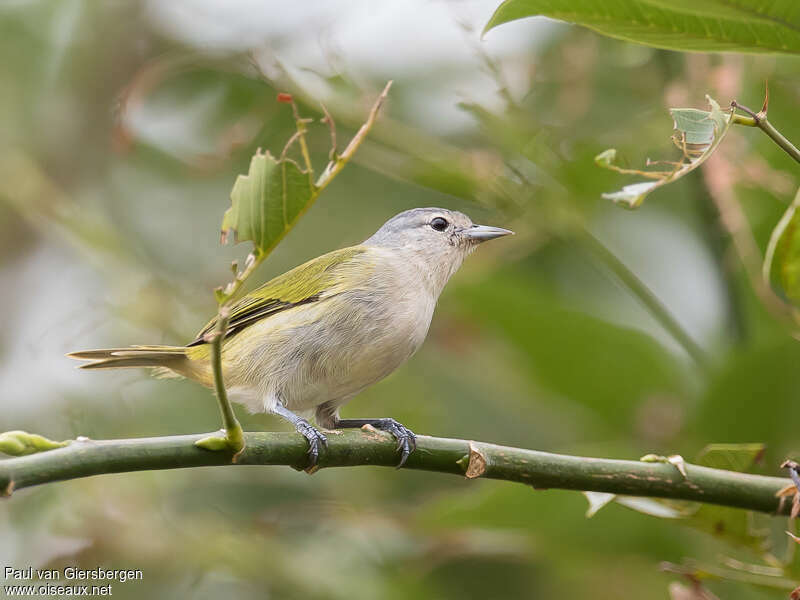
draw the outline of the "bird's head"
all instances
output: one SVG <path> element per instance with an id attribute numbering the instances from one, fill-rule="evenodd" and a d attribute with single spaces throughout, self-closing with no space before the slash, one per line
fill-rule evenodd
<path id="1" fill-rule="evenodd" d="M 416 208 L 401 213 L 391 218 L 371 237 L 363 244 L 398 250 L 411 259 L 416 257 L 436 273 L 436 279 L 442 279 L 442 286 L 458 268 L 465 257 L 480 244 L 489 240 L 512 234 L 510 230 L 489 226 L 473 224 L 470 218 L 461 212 L 438 208 Z"/>

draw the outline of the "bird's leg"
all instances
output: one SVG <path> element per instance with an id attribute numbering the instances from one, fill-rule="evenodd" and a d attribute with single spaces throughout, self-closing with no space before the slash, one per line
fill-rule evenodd
<path id="1" fill-rule="evenodd" d="M 327 438 L 306 420 L 290 411 L 279 401 L 275 405 L 272 409 L 272 413 L 284 419 L 293 425 L 298 432 L 305 437 L 309 445 L 308 453 L 309 457 L 309 468 L 316 466 L 319 456 L 320 448 L 327 445 Z"/>
<path id="2" fill-rule="evenodd" d="M 401 458 L 397 468 L 402 467 L 410 455 L 416 448 L 416 436 L 411 430 L 392 418 L 362 419 L 339 419 L 337 415 L 333 420 L 333 429 L 352 428 L 358 428 L 368 425 L 380 430 L 386 431 L 395 437 L 397 441 L 397 448 L 401 453 Z"/>

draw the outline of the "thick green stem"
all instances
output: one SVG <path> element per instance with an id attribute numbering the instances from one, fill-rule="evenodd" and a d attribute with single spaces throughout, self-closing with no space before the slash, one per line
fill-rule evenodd
<path id="1" fill-rule="evenodd" d="M 704 350 L 696 343 L 654 293 L 612 252 L 590 232 L 584 229 L 581 238 L 589 250 L 609 268 L 620 280 L 639 300 L 662 326 L 684 349 L 699 365 L 705 368 L 709 366 L 709 360 Z"/>
<path id="2" fill-rule="evenodd" d="M 697 501 L 778 514 L 788 514 L 792 502 L 775 497 L 777 492 L 791 483 L 790 479 L 746 474 L 686 464 L 686 478 L 671 464 L 571 456 L 455 439 L 417 436 L 417 448 L 403 468 L 525 483 L 536 489 L 556 488 Z M 232 464 L 224 453 L 206 451 L 195 446 L 201 435 L 98 441 L 76 441 L 63 448 L 0 461 L 0 488 L 7 492 L 46 483 L 108 473 L 195 467 Z M 327 450 L 320 455 L 319 467 L 385 466 L 395 468 L 398 458 L 395 441 L 389 434 L 366 428 L 362 430 L 329 433 Z M 296 433 L 245 433 L 246 446 L 236 465 L 288 465 L 301 470 L 307 463 L 307 441 Z"/>

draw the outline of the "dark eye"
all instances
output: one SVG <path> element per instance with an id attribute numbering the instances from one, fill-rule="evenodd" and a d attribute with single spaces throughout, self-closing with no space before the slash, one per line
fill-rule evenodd
<path id="1" fill-rule="evenodd" d="M 448 222 L 445 218 L 441 217 L 436 217 L 430 222 L 430 226 L 435 230 L 441 232 L 446 230 L 448 226 Z"/>

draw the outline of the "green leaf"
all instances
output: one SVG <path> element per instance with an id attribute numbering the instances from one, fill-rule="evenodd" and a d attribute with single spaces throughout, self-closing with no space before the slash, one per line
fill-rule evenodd
<path id="1" fill-rule="evenodd" d="M 772 232 L 765 256 L 763 271 L 764 278 L 786 298 L 796 306 L 800 306 L 800 237 L 797 232 L 800 221 L 797 209 L 800 204 L 800 189 L 798 189 L 796 196 Z"/>
<path id="2" fill-rule="evenodd" d="M 651 46 L 680 51 L 773 53 L 800 54 L 800 11 L 796 0 L 774 0 L 768 3 L 761 0 L 701 0 L 616 0 L 605 2 L 593 0 L 506 0 L 497 9 L 485 27 L 484 34 L 500 24 L 532 16 L 544 16 L 584 26 L 606 36 Z"/>
<path id="3" fill-rule="evenodd" d="M 756 517 L 752 512 L 733 508 L 702 504 L 694 514 L 686 521 L 687 525 L 706 532 L 732 543 L 750 548 L 758 552 L 764 552 L 768 544 L 768 531 L 754 524 Z M 696 457 L 696 463 L 707 467 L 745 472 L 751 471 L 765 451 L 765 444 L 759 443 L 729 444 L 708 444 Z"/>
<path id="4" fill-rule="evenodd" d="M 681 109 L 677 108 L 670 109 L 674 124 L 673 142 L 681 150 L 682 156 L 679 162 L 667 163 L 670 169 L 649 171 L 623 168 L 614 164 L 616 157 L 616 149 L 607 149 L 595 157 L 595 162 L 598 166 L 622 173 L 639 175 L 653 180 L 634 183 L 624 186 L 620 191 L 602 194 L 603 198 L 612 200 L 626 208 L 639 208 L 647 195 L 656 189 L 681 178 L 701 165 L 715 151 L 727 132 L 730 125 L 730 115 L 723 112 L 717 102 L 709 96 L 705 96 L 712 110 L 706 111 L 690 108 Z"/>
<path id="5" fill-rule="evenodd" d="M 222 223 L 222 243 L 226 242 L 230 232 L 234 232 L 236 242 L 251 240 L 259 254 L 264 255 L 272 250 L 310 206 L 317 194 L 317 187 L 312 183 L 310 173 L 303 170 L 292 160 L 285 158 L 277 160 L 268 152 L 264 153 L 257 151 L 251 160 L 248 174 L 239 176 L 236 180 L 231 193 L 232 206 L 225 212 Z"/>
<path id="6" fill-rule="evenodd" d="M 743 444 L 708 444 L 698 455 L 695 462 L 700 465 L 713 468 L 745 472 L 750 472 L 764 454 L 766 447 L 764 443 L 745 443 Z"/>

